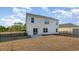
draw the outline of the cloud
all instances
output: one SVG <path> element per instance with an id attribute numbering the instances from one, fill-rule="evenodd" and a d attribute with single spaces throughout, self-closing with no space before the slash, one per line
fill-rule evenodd
<path id="1" fill-rule="evenodd" d="M 32 8 L 28 7 L 19 7 L 19 9 L 23 12 L 31 12 L 32 10 Z"/>
<path id="2" fill-rule="evenodd" d="M 41 7 L 44 11 L 48 11 L 50 10 L 46 7 Z"/>
<path id="3" fill-rule="evenodd" d="M 26 13 L 27 12 L 31 12 L 32 10 L 32 8 L 28 7 L 15 7 L 17 8 L 13 8 L 14 14 L 16 18 L 16 16 L 21 19 L 25 19 L 26 15 L 25 17 Z"/>
<path id="4" fill-rule="evenodd" d="M 30 11 L 28 12 L 32 11 L 32 8 L 28 7 L 14 7 L 13 9 L 14 13 L 23 12 Z"/>
<path id="5" fill-rule="evenodd" d="M 5 26 L 10 26 L 17 22 L 22 22 L 23 23 L 23 21 L 22 21 L 18 18 L 16 18 L 13 16 L 7 16 L 7 17 L 0 19 L 0 20 L 3 24 Z M 0 25 L 1 25 L 1 24 L 0 23 Z"/>
<path id="6" fill-rule="evenodd" d="M 54 15 L 52 16 L 58 19 L 63 19 L 69 17 L 67 18 L 72 17 L 73 17 L 73 12 L 72 14 L 71 10 L 67 10 L 69 11 L 62 9 L 55 9 L 51 11 L 49 8 L 45 7 L 41 7 L 44 11 L 48 12 L 48 14 Z M 75 7 L 71 8 L 72 9 Z"/>
<path id="7" fill-rule="evenodd" d="M 71 9 L 71 12 L 74 14 L 79 14 L 79 9 Z"/>
<path id="8" fill-rule="evenodd" d="M 65 21 L 69 22 L 68 21 L 72 22 L 72 21 L 75 22 L 79 22 L 79 8 L 71 8 L 68 10 L 58 8 L 56 9 L 52 9 L 52 10 L 51 12 L 50 8 L 46 7 L 41 7 L 43 11 L 44 11 L 51 16 L 60 20 L 60 23 L 67 22 Z M 13 14 L 9 16 L 7 16 L 3 18 L 0 19 L 0 26 L 3 22 L 4 24 L 2 25 L 7 25 L 7 26 L 11 25 L 16 22 L 20 22 L 25 23 L 26 15 L 25 17 L 27 11 L 28 12 L 32 12 L 32 8 L 28 7 L 13 7 L 12 10 Z M 63 21 L 62 22 L 62 20 L 63 20 Z M 73 20 L 74 20 L 75 21 L 73 21 Z"/>
<path id="9" fill-rule="evenodd" d="M 79 19 L 79 16 L 75 17 L 78 19 Z"/>
<path id="10" fill-rule="evenodd" d="M 65 17 L 72 17 L 72 13 L 69 11 L 62 10 L 60 9 L 56 9 L 58 10 L 53 10 L 52 13 L 64 16 Z"/>
<path id="11" fill-rule="evenodd" d="M 43 10 L 47 12 L 49 13 L 47 14 L 51 14 L 51 12 L 49 8 L 47 7 L 41 7 L 42 9 Z"/>
<path id="12" fill-rule="evenodd" d="M 21 9 L 20 9 L 16 7 L 12 8 L 13 13 L 17 13 L 21 12 Z"/>
<path id="13" fill-rule="evenodd" d="M 77 16 L 78 15 L 79 17 L 79 9 L 74 8 L 69 10 L 57 9 L 52 11 L 52 13 L 56 14 L 60 15 L 59 14 L 63 16 L 70 17 L 72 17 L 76 15 Z"/>
<path id="14" fill-rule="evenodd" d="M 32 8 L 28 7 L 21 7 L 29 11 L 32 11 Z"/>
<path id="15" fill-rule="evenodd" d="M 26 17 L 26 12 L 31 12 L 33 10 L 29 7 L 25 8 L 25 7 L 20 8 L 22 7 L 13 7 L 12 10 L 13 14 L 9 16 L 7 16 L 3 18 L 0 19 L 0 23 L 1 23 L 0 25 L 2 25 L 2 23 L 4 23 L 3 25 L 6 26 L 4 25 L 9 26 L 10 26 L 14 24 L 16 22 L 20 22 L 25 23 Z"/>
<path id="16" fill-rule="evenodd" d="M 79 25 L 79 8 L 72 8 L 68 10 L 62 9 L 55 9 L 51 11 L 51 15 L 52 14 L 54 18 L 56 18 L 60 20 L 60 23 L 68 23 L 68 22 L 76 24 L 77 22 Z"/>

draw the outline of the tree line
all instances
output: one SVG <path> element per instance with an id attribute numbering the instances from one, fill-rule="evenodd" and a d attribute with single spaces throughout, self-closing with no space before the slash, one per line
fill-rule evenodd
<path id="1" fill-rule="evenodd" d="M 10 32 L 21 31 L 25 31 L 26 25 L 27 24 L 19 23 L 15 23 L 11 26 L 6 27 L 4 26 L 0 26 L 0 32 Z"/>

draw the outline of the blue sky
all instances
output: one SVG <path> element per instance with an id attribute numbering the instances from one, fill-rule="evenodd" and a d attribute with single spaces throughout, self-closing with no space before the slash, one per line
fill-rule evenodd
<path id="1" fill-rule="evenodd" d="M 58 19 L 60 24 L 65 23 L 71 23 L 79 25 L 79 8 L 77 7 L 70 7 L 72 8 L 68 7 L 0 7 L 0 25 L 6 26 L 10 26 L 14 24 L 16 22 L 20 22 L 25 23 L 25 18 L 26 14 L 25 16 L 26 12 L 33 13 L 46 16 L 52 17 Z"/>

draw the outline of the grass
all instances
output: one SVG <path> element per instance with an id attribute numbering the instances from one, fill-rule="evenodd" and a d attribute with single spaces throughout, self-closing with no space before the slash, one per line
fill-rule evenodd
<path id="1" fill-rule="evenodd" d="M 8 41 L 4 42 L 0 42 L 0 50 L 3 51 L 79 51 L 79 38 L 66 36 L 56 35 L 51 35 L 47 36 L 41 36 L 34 38 L 26 38 L 18 40 Z"/>

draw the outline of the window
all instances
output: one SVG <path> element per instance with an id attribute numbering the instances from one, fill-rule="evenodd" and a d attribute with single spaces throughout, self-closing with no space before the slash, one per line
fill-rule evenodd
<path id="1" fill-rule="evenodd" d="M 56 29 L 56 32 L 58 32 L 58 29 Z"/>
<path id="2" fill-rule="evenodd" d="M 33 28 L 33 33 L 34 35 L 38 34 L 38 28 Z"/>
<path id="3" fill-rule="evenodd" d="M 45 24 L 49 24 L 49 20 L 45 20 Z"/>
<path id="4" fill-rule="evenodd" d="M 58 25 L 58 22 L 56 22 L 56 25 Z"/>
<path id="5" fill-rule="evenodd" d="M 44 33 L 48 32 L 48 28 L 43 28 L 43 31 Z"/>
<path id="6" fill-rule="evenodd" d="M 31 18 L 31 23 L 34 23 L 34 18 Z"/>

